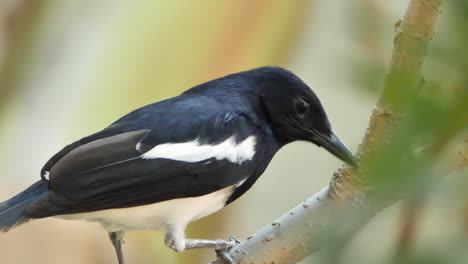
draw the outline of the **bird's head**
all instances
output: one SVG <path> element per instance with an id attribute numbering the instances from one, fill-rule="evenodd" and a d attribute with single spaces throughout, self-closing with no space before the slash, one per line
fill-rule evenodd
<path id="1" fill-rule="evenodd" d="M 310 88 L 299 78 L 291 72 L 279 67 L 265 67 L 253 70 L 258 83 L 261 87 L 261 103 L 272 126 L 275 136 L 283 145 L 297 140 L 303 140 L 311 142 L 326 149 L 335 156 L 353 166 L 357 165 L 356 159 L 339 138 L 334 134 L 332 130 L 326 114 L 318 98 Z"/>

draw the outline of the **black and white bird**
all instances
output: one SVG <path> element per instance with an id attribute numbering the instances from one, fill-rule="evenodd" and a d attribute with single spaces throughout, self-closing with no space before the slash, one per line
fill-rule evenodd
<path id="1" fill-rule="evenodd" d="M 191 222 L 214 213 L 241 196 L 255 183 L 279 149 L 288 143 L 299 140 L 308 141 L 324 148 L 342 160 L 354 166 L 356 162 L 352 154 L 333 132 L 321 103 L 312 90 L 300 79 L 290 71 L 277 67 L 264 67 L 233 74 L 198 85 L 175 97 L 148 105 L 131 112 L 101 131 L 81 139 L 65 147 L 51 158 L 42 168 L 40 180 L 14 197 L 0 204 L 0 230 L 6 231 L 31 219 L 50 217 L 98 222 L 107 230 L 117 253 L 119 263 L 123 264 L 122 244 L 124 232 L 135 230 L 162 230 L 166 232 L 165 244 L 176 251 L 196 248 L 213 248 L 219 251 L 228 261 L 232 261 L 226 251 L 235 241 L 187 239 L 184 233 L 187 225 Z"/>

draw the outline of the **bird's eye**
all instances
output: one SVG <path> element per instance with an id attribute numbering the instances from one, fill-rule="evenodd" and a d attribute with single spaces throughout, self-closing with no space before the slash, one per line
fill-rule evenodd
<path id="1" fill-rule="evenodd" d="M 306 99 L 302 98 L 297 98 L 295 101 L 295 110 L 297 114 L 300 118 L 304 118 L 306 114 L 309 110 L 310 106 Z"/>

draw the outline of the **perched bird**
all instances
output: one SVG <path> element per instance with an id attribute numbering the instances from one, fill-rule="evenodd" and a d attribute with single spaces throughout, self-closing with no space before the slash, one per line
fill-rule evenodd
<path id="1" fill-rule="evenodd" d="M 50 217 L 98 222 L 106 229 L 115 248 L 119 263 L 123 264 L 122 244 L 124 232 L 135 230 L 165 230 L 165 244 L 176 251 L 197 248 L 214 248 L 229 262 L 233 261 L 226 252 L 236 241 L 187 239 L 184 234 L 186 226 L 191 222 L 214 213 L 241 196 L 255 183 L 279 149 L 288 143 L 299 140 L 308 141 L 324 148 L 342 160 L 352 165 L 357 165 L 351 153 L 333 132 L 319 99 L 305 83 L 290 71 L 277 67 L 263 67 L 233 74 L 198 85 L 175 97 L 148 105 L 131 112 L 101 131 L 81 139 L 65 147 L 51 158 L 42 168 L 41 179 L 14 197 L 0 204 L 0 230 L 6 231 L 31 219 Z"/>

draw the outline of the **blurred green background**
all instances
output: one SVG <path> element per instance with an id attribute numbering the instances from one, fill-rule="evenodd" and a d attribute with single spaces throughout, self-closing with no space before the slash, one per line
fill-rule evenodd
<path id="1" fill-rule="evenodd" d="M 266 65 L 276 65 L 288 68 L 305 80 L 319 96 L 335 130 L 352 151 L 356 149 L 367 126 L 369 116 L 379 96 L 392 48 L 395 22 L 405 13 L 408 0 L 377 0 L 277 1 L 255 0 L 217 1 L 157 1 L 147 0 L 135 1 L 113 0 L 92 1 L 26 0 L 0 0 L 0 199 L 5 200 L 38 179 L 40 169 L 47 159 L 67 144 L 101 129 L 129 111 L 146 104 L 176 95 L 197 84 L 230 73 Z M 324 151 L 308 143 L 298 142 L 287 146 L 277 154 L 264 175 L 252 189 L 240 199 L 220 212 L 194 223 L 189 227 L 187 236 L 197 238 L 226 239 L 231 235 L 244 239 L 327 184 L 340 162 Z M 36 220 L 0 236 L 0 263 L 16 264 L 31 263 L 116 263 L 113 249 L 105 233 L 97 224 L 50 219 Z M 425 68 L 425 78 L 434 83 L 443 82 L 453 87 L 466 84 L 467 55 L 463 44 L 468 38 L 465 1 L 446 1 Z M 452 176 L 440 183 L 430 195 L 417 238 L 416 249 L 423 251 L 438 247 L 467 233 L 468 196 L 464 177 Z M 377 216 L 353 240 L 344 257 L 346 263 L 381 263 L 394 253 L 401 215 L 398 203 Z M 162 232 L 128 232 L 124 249 L 128 263 L 206 263 L 214 258 L 214 253 L 207 249 L 176 253 L 164 246 Z M 314 263 L 319 260 L 312 256 L 302 263 Z"/>

